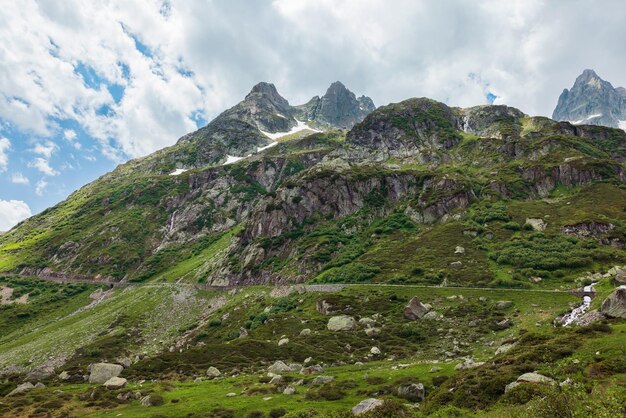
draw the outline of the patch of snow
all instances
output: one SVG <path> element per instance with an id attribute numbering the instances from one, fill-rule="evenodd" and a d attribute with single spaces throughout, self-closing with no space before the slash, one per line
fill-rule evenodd
<path id="1" fill-rule="evenodd" d="M 623 120 L 619 120 L 618 123 L 619 128 L 625 131 L 626 131 L 626 120 L 622 121 Z"/>
<path id="2" fill-rule="evenodd" d="M 257 147 L 257 153 L 265 150 L 275 146 L 279 143 L 277 142 L 273 142 L 265 146 L 261 147 Z"/>
<path id="3" fill-rule="evenodd" d="M 322 131 L 309 127 L 305 122 L 299 121 L 296 118 L 297 125 L 287 132 L 283 132 L 271 133 L 260 130 L 262 134 L 263 134 L 273 140 L 276 140 L 282 137 L 296 133 L 301 131 L 308 130 L 315 132 L 320 132 Z"/>
<path id="4" fill-rule="evenodd" d="M 232 164 L 245 158 L 248 158 L 246 157 L 240 157 L 228 155 L 225 157 L 227 157 L 226 161 L 222 164 L 225 165 L 227 165 Z"/>
<path id="5" fill-rule="evenodd" d="M 576 125 L 582 124 L 591 120 L 602 116 L 602 114 L 596 114 L 586 117 L 586 118 L 575 121 L 570 121 L 571 124 Z"/>
<path id="6" fill-rule="evenodd" d="M 187 169 L 177 169 L 168 175 L 172 176 L 176 176 L 181 174 L 189 170 Z"/>

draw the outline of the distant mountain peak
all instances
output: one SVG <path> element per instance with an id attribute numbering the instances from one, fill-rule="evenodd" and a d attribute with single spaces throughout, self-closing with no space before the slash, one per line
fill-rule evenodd
<path id="1" fill-rule="evenodd" d="M 604 80 L 592 69 L 585 69 L 576 79 L 574 84 L 570 90 L 564 89 L 560 96 L 552 117 L 556 120 L 567 121 L 576 125 L 585 124 L 600 125 L 623 129 L 626 125 L 626 88 L 614 88 L 610 82 Z"/>

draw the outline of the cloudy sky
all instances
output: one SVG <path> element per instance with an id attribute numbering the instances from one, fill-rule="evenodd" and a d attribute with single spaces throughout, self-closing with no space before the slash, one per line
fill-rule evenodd
<path id="1" fill-rule="evenodd" d="M 24 0 L 3 2 L 0 12 L 0 230 L 6 230 L 20 220 L 64 199 L 69 193 L 130 158 L 138 157 L 174 143 L 182 134 L 194 130 L 240 100 L 257 81 L 271 81 L 292 104 L 300 104 L 316 94 L 322 94 L 330 83 L 339 79 L 357 94 L 367 94 L 379 105 L 423 95 L 460 107 L 493 102 L 513 105 L 532 115 L 550 115 L 563 88 L 571 86 L 576 76 L 585 68 L 594 68 L 600 76 L 616 85 L 626 85 L 626 4 L 621 0 L 544 0 L 436 0 L 224 0 L 218 1 L 202 0 Z"/>

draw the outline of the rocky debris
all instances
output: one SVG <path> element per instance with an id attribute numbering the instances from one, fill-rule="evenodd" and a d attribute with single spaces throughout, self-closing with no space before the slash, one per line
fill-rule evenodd
<path id="1" fill-rule="evenodd" d="M 207 369 L 206 374 L 209 379 L 213 379 L 217 378 L 221 376 L 221 371 L 216 368 L 212 366 Z"/>
<path id="2" fill-rule="evenodd" d="M 59 379 L 64 381 L 69 379 L 71 377 L 67 371 L 62 371 L 58 376 Z"/>
<path id="3" fill-rule="evenodd" d="M 402 385 L 397 388 L 398 397 L 414 402 L 423 400 L 425 395 L 425 389 L 423 383 L 414 383 L 407 385 Z"/>
<path id="4" fill-rule="evenodd" d="M 352 414 L 356 416 L 369 412 L 383 405 L 383 401 L 374 398 L 370 398 L 362 401 L 354 407 L 352 409 Z"/>
<path id="5" fill-rule="evenodd" d="M 574 236 L 580 239 L 593 238 L 598 236 L 607 234 L 612 231 L 616 226 L 610 223 L 606 223 L 591 221 L 570 225 L 566 225 L 562 227 L 562 231 L 565 235 L 569 235 Z"/>
<path id="6" fill-rule="evenodd" d="M 550 378 L 534 372 L 528 372 L 530 373 L 525 373 L 519 376 L 516 381 L 506 385 L 505 389 L 505 393 L 517 386 L 521 384 L 528 383 L 539 383 L 556 384 L 556 381 Z"/>
<path id="7" fill-rule="evenodd" d="M 478 367 L 484 364 L 484 362 L 476 362 L 472 360 L 474 359 L 467 359 L 460 363 L 455 366 L 455 370 L 460 371 L 458 370 L 463 370 Z"/>
<path id="8" fill-rule="evenodd" d="M 370 350 L 370 354 L 376 356 L 381 355 L 381 350 L 377 347 L 372 347 Z"/>
<path id="9" fill-rule="evenodd" d="M 527 224 L 531 226 L 535 231 L 543 231 L 546 229 L 547 225 L 543 219 L 537 218 L 527 218 L 525 222 L 525 224 Z"/>
<path id="10" fill-rule="evenodd" d="M 131 359 L 128 357 L 120 357 L 116 359 L 116 363 L 123 366 L 125 368 L 129 368 L 131 365 Z"/>
<path id="11" fill-rule="evenodd" d="M 112 390 L 120 389 L 126 386 L 127 384 L 127 379 L 118 377 L 112 377 L 103 384 L 107 389 Z"/>
<path id="12" fill-rule="evenodd" d="M 511 301 L 500 301 L 496 303 L 495 307 L 496 309 L 501 310 L 507 309 L 513 306 L 513 302 Z"/>
<path id="13" fill-rule="evenodd" d="M 35 384 L 34 386 L 31 382 L 26 382 L 24 383 L 19 385 L 12 391 L 8 394 L 5 396 L 13 396 L 18 394 L 25 393 L 35 388 Z"/>
<path id="14" fill-rule="evenodd" d="M 419 301 L 418 297 L 413 297 L 405 307 L 403 313 L 405 319 L 411 320 L 415 320 L 423 318 L 429 310 L 429 308 Z"/>
<path id="15" fill-rule="evenodd" d="M 593 323 L 606 319 L 605 315 L 597 310 L 593 310 L 588 312 L 587 312 L 580 317 L 574 321 L 574 324 L 582 326 L 587 326 Z"/>
<path id="16" fill-rule="evenodd" d="M 509 328 L 513 326 L 511 319 L 507 318 L 504 319 L 499 321 L 496 321 L 495 324 L 495 328 L 498 330 L 504 330 Z"/>
<path id="17" fill-rule="evenodd" d="M 600 310 L 601 313 L 609 317 L 616 318 L 621 318 L 626 319 L 626 288 L 618 288 L 607 297 L 602 303 Z"/>
<path id="18" fill-rule="evenodd" d="M 334 380 L 334 376 L 318 376 L 312 380 L 311 384 L 314 385 L 323 385 L 331 382 Z"/>
<path id="19" fill-rule="evenodd" d="M 330 318 L 327 325 L 327 329 L 330 331 L 348 331 L 353 330 L 356 326 L 356 322 L 354 318 L 350 316 L 346 315 L 340 315 L 338 316 L 334 316 Z"/>
<path id="20" fill-rule="evenodd" d="M 280 373 L 286 373 L 294 371 L 287 365 L 287 364 L 282 361 L 278 360 L 268 368 L 268 372 L 277 374 Z"/>
<path id="21" fill-rule="evenodd" d="M 300 370 L 300 374 L 307 375 L 322 373 L 324 369 L 321 365 L 317 364 L 317 365 L 308 366 L 303 368 Z"/>
<path id="22" fill-rule="evenodd" d="M 89 366 L 90 373 L 89 378 L 89 383 L 96 384 L 103 384 L 113 377 L 118 377 L 123 370 L 123 366 L 117 364 L 103 363 L 96 363 Z"/>
<path id="23" fill-rule="evenodd" d="M 373 328 L 376 323 L 377 322 L 373 319 L 368 317 L 364 317 L 360 319 L 359 318 L 358 324 L 366 328 Z"/>
<path id="24" fill-rule="evenodd" d="M 307 336 L 311 334 L 311 330 L 307 328 L 304 329 L 303 328 L 299 334 L 301 336 Z"/>
<path id="25" fill-rule="evenodd" d="M 289 338 L 281 338 L 278 342 L 278 347 L 283 346 L 289 343 L 290 342 Z"/>
<path id="26" fill-rule="evenodd" d="M 328 315 L 334 313 L 333 306 L 325 300 L 319 300 L 316 304 L 316 310 L 320 313 L 324 315 Z"/>
<path id="27" fill-rule="evenodd" d="M 462 246 L 456 246 L 455 249 L 454 254 L 465 254 L 465 248 Z"/>

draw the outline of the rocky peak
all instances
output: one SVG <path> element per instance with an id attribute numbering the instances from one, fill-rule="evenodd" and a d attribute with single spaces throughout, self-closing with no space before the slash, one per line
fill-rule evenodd
<path id="1" fill-rule="evenodd" d="M 357 99 L 356 95 L 345 87 L 339 80 L 332 83 L 322 97 L 315 96 L 306 104 L 295 107 L 299 117 L 308 120 L 318 127 L 329 128 L 350 129 L 357 123 L 361 121 L 371 112 L 376 109 L 370 97 L 362 96 Z"/>
<path id="2" fill-rule="evenodd" d="M 626 128 L 626 90 L 622 88 L 614 88 L 611 83 L 600 78 L 594 70 L 587 69 L 577 77 L 573 86 L 570 90 L 564 89 L 559 98 L 558 103 L 553 113 L 553 119 L 569 122 L 576 125 L 583 124 L 599 125 Z"/>
<path id="3" fill-rule="evenodd" d="M 291 107 L 286 99 L 279 94 L 273 83 L 261 82 L 254 86 L 250 92 L 245 98 L 245 102 L 255 102 L 263 106 L 269 107 L 273 107 L 282 112 L 291 113 Z"/>

